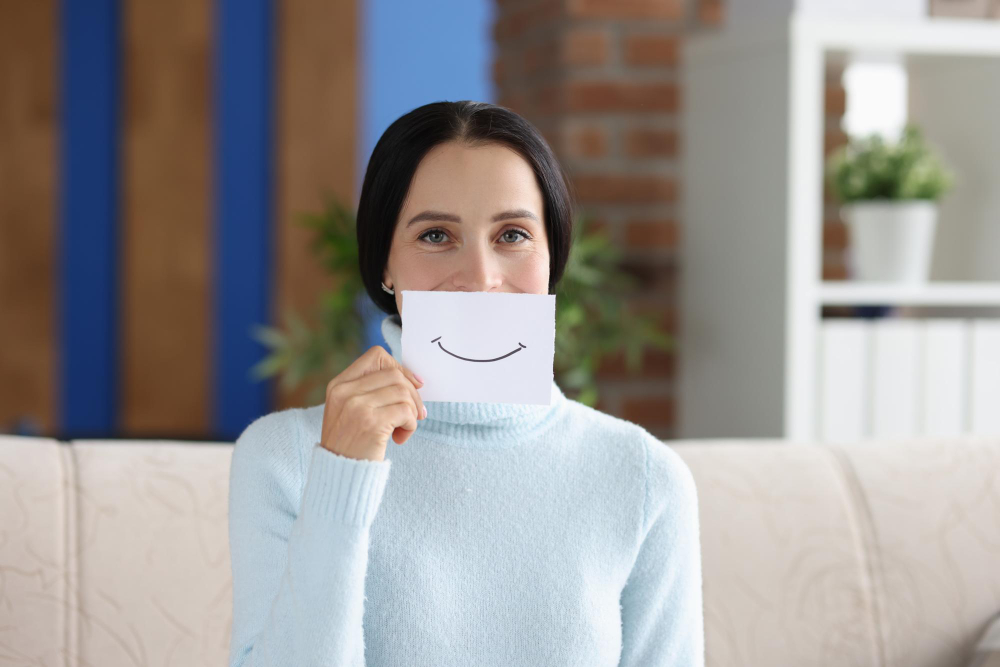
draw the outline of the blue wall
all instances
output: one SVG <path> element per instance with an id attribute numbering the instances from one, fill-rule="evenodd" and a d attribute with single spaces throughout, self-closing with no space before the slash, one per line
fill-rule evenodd
<path id="1" fill-rule="evenodd" d="M 61 0 L 59 10 L 60 134 L 59 270 L 59 366 L 57 383 L 60 420 L 59 436 L 65 438 L 102 437 L 116 427 L 119 398 L 118 368 L 118 235 L 120 230 L 118 181 L 120 173 L 118 132 L 120 97 L 120 8 L 118 0 Z"/>
<path id="2" fill-rule="evenodd" d="M 495 13 L 495 0 L 430 0 L 426 2 L 409 2 L 402 0 L 362 0 L 360 4 L 362 28 L 360 91 L 361 140 L 358 145 L 357 166 L 357 190 L 359 194 L 370 154 L 382 133 L 398 117 L 415 108 L 434 101 L 456 101 L 466 99 L 487 102 L 495 102 L 495 91 L 492 79 L 494 52 L 492 29 Z M 379 328 L 383 313 L 375 308 L 368 318 L 368 345 L 384 344 Z"/>
<path id="3" fill-rule="evenodd" d="M 120 419 L 119 373 L 121 300 L 119 203 L 122 177 L 119 162 L 121 124 L 122 0 L 60 0 L 60 235 L 60 365 L 57 382 L 61 407 L 60 438 L 114 436 Z M 248 334 L 252 324 L 269 322 L 273 277 L 273 149 L 274 59 L 274 0 L 215 0 L 213 155 L 214 165 L 213 262 L 213 438 L 232 439 L 254 418 L 272 409 L 271 384 L 249 379 L 248 370 L 267 351 Z M 404 113 L 432 101 L 469 99 L 490 102 L 496 98 L 492 81 L 494 0 L 443 0 L 415 3 L 398 0 L 357 0 L 361 27 L 356 155 L 357 197 L 371 150 L 387 126 Z M 379 328 L 383 315 L 366 299 L 367 345 L 384 344 Z"/>

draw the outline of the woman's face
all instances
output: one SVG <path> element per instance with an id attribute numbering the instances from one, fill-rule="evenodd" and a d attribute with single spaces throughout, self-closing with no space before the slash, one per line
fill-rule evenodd
<path id="1" fill-rule="evenodd" d="M 386 286 L 394 289 L 397 309 L 402 314 L 402 290 L 474 291 L 548 294 L 549 254 L 543 210 L 543 198 L 530 165 L 516 152 L 497 143 L 474 147 L 453 141 L 434 146 L 418 165 L 396 224 L 383 281 Z"/>

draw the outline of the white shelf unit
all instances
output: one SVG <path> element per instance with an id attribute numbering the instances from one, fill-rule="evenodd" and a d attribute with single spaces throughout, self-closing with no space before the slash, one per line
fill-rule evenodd
<path id="1" fill-rule="evenodd" d="M 877 305 L 948 306 L 973 316 L 1000 308 L 1000 23 L 986 20 L 930 18 L 917 21 L 842 22 L 792 17 L 783 21 L 731 27 L 689 38 L 683 49 L 682 170 L 682 252 L 678 438 L 777 437 L 806 441 L 816 439 L 816 352 L 823 305 Z M 923 288 L 822 280 L 824 89 L 826 64 L 868 54 L 902 56 L 909 80 L 908 116 L 942 154 L 959 179 L 941 205 L 930 282 Z"/>

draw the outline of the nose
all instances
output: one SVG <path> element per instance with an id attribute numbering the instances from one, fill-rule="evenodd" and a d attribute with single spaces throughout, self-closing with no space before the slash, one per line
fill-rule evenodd
<path id="1" fill-rule="evenodd" d="M 486 244 L 469 244 L 460 251 L 452 278 L 452 284 L 457 291 L 492 291 L 500 287 L 504 281 L 502 269 L 494 250 Z"/>

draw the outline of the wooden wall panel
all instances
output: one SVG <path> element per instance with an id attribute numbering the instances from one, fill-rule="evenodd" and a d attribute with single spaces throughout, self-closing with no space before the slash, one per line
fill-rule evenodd
<path id="1" fill-rule="evenodd" d="M 33 420 L 45 435 L 54 435 L 58 425 L 56 398 L 58 331 L 57 314 L 58 275 L 56 270 L 58 110 L 57 105 L 57 0 L 0 0 L 0 431 L 12 430 L 15 419 Z"/>
<path id="2" fill-rule="evenodd" d="M 358 119 L 359 33 L 358 0 L 286 0 L 277 7 L 277 41 L 276 188 L 277 225 L 275 322 L 283 324 L 285 311 L 292 308 L 311 322 L 320 294 L 332 284 L 309 248 L 312 235 L 297 222 L 301 213 L 320 211 L 325 193 L 334 194 L 351 208 L 355 207 L 355 165 L 356 139 L 360 136 Z M 277 409 L 305 405 L 305 391 L 286 394 L 276 392 Z"/>
<path id="3" fill-rule="evenodd" d="M 122 358 L 121 436 L 125 437 L 206 437 L 210 428 L 211 400 L 212 189 L 211 113 L 212 31 L 212 3 L 201 0 L 174 0 L 170 2 L 127 0 L 123 4 L 123 121 Z"/>

